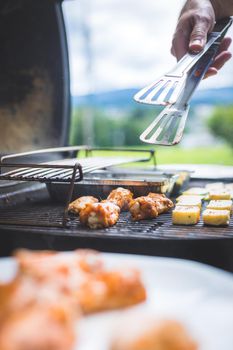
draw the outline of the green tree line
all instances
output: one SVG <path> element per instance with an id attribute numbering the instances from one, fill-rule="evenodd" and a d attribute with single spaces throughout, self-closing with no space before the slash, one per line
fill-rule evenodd
<path id="1" fill-rule="evenodd" d="M 233 147 L 233 106 L 218 106 L 220 107 L 216 107 L 212 115 L 209 117 L 208 122 L 208 126 L 212 134 L 220 138 L 226 142 L 232 147 Z"/>
<path id="2" fill-rule="evenodd" d="M 89 110 L 89 114 L 87 114 L 87 108 L 77 108 L 73 111 L 71 127 L 70 140 L 70 145 L 83 144 L 89 144 L 89 142 L 86 138 L 85 128 L 88 128 L 87 119 L 91 112 L 92 118 L 92 122 L 93 144 L 97 146 L 109 147 L 126 146 L 134 146 L 141 145 L 141 141 L 139 140 L 139 136 L 142 132 L 152 121 L 159 113 L 162 107 L 144 108 L 139 106 L 132 109 L 127 109 L 113 112 L 108 109 L 101 108 Z M 207 120 L 207 124 L 210 131 L 214 136 L 223 140 L 233 147 L 233 106 L 220 106 L 215 108 Z M 194 113 L 192 110 L 185 129 L 185 133 L 190 131 L 189 123 L 192 119 Z"/>

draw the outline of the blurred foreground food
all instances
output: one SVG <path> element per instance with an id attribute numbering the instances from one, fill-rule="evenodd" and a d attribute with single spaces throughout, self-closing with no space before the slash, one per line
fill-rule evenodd
<path id="1" fill-rule="evenodd" d="M 68 350 L 73 348 L 75 337 L 75 326 L 81 315 L 109 309 L 123 308 L 146 300 L 146 292 L 141 279 L 139 271 L 135 269 L 125 268 L 121 270 L 107 269 L 101 254 L 93 251 L 78 250 L 72 253 L 38 252 L 23 251 L 16 252 L 15 257 L 18 263 L 18 270 L 16 276 L 11 282 L 0 285 L 0 350 Z"/>

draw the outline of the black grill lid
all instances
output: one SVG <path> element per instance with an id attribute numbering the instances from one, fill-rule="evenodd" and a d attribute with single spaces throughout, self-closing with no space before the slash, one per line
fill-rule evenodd
<path id="1" fill-rule="evenodd" d="M 4 125 L 4 128 L 0 128 L 0 152 L 3 154 L 33 149 L 38 149 L 48 147 L 62 146 L 67 144 L 70 113 L 70 97 L 69 74 L 68 55 L 65 29 L 61 5 L 61 1 L 54 1 L 42 0 L 38 1 L 24 0 L 1 1 L 0 10 L 0 43 L 1 47 L 0 64 L 0 125 Z"/>

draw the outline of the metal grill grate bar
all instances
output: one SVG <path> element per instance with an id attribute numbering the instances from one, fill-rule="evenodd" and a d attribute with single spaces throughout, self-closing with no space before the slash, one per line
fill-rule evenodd
<path id="1" fill-rule="evenodd" d="M 32 164 L 27 167 L 21 167 L 16 170 L 13 170 L 0 175 L 0 179 L 9 180 L 32 181 L 49 182 L 53 181 L 70 182 L 72 176 L 74 165 L 36 164 Z M 108 159 L 99 158 L 93 159 L 95 158 L 85 159 L 83 162 L 81 159 L 81 163 L 83 163 L 82 170 L 83 173 L 89 173 L 99 169 L 121 164 L 135 161 L 135 158 L 125 158 L 119 157 L 117 158 L 106 158 Z M 10 168 L 17 165 L 8 163 L 3 165 Z M 80 176 L 79 171 L 75 177 L 75 180 L 78 181 Z"/>
<path id="2" fill-rule="evenodd" d="M 0 175 L 0 180 L 29 181 L 50 182 L 54 181 L 61 182 L 70 182 L 72 178 L 76 182 L 81 180 L 83 176 L 83 173 L 89 173 L 95 170 L 121 164 L 125 164 L 135 162 L 146 162 L 153 160 L 154 165 L 156 164 L 155 157 L 155 150 L 118 149 L 96 148 L 90 148 L 86 146 L 75 146 L 73 147 L 67 147 L 47 149 L 4 156 L 1 158 L 0 167 L 4 167 L 15 168 L 10 171 Z M 32 157 L 37 155 L 54 153 L 55 152 L 67 153 L 69 157 L 47 163 L 27 164 L 13 163 L 12 160 L 21 159 L 28 156 Z M 126 152 L 124 151 L 135 153 L 136 152 L 141 154 L 141 156 L 133 157 L 125 157 L 121 156 L 113 157 L 92 157 L 92 151 L 105 151 Z M 86 154 L 86 158 L 69 158 L 73 153 L 73 157 L 81 150 L 85 150 Z M 77 174 L 72 174 L 77 170 Z M 147 157 L 145 157 L 145 153 L 147 153 Z"/>
<path id="3" fill-rule="evenodd" d="M 75 216 L 69 216 L 66 226 L 66 231 L 77 234 L 81 233 L 89 236 L 100 237 L 120 237 L 128 239 L 132 238 L 155 239 L 198 239 L 229 238 L 233 238 L 233 219 L 231 218 L 230 227 L 212 227 L 204 226 L 201 220 L 197 225 L 188 227 L 172 225 L 171 213 L 164 214 L 153 220 L 145 220 L 138 222 L 134 222 L 132 221 L 129 213 L 121 213 L 119 221 L 115 226 L 105 229 L 95 230 L 91 230 L 81 225 L 79 219 Z M 0 224 L 39 227 L 63 227 L 63 206 L 59 205 L 44 203 L 33 204 L 35 205 L 28 204 L 28 205 L 6 208 L 2 208 L 0 212 Z"/>
<path id="4" fill-rule="evenodd" d="M 31 164 L 30 167 L 25 168 L 25 167 L 10 171 L 0 175 L 0 180 L 6 180 L 27 181 L 51 182 L 53 181 L 70 182 L 73 174 L 75 165 L 58 165 L 36 164 Z M 81 166 L 79 166 L 76 173 L 75 177 L 75 181 L 81 181 L 82 177 L 82 173 Z M 11 164 L 4 164 L 4 167 L 11 167 L 16 166 Z"/>

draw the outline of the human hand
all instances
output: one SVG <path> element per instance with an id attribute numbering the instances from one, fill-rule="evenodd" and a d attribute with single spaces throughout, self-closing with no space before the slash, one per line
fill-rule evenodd
<path id="1" fill-rule="evenodd" d="M 181 12 L 173 38 L 171 52 L 179 61 L 187 51 L 194 53 L 200 52 L 204 47 L 206 43 L 208 33 L 211 32 L 214 26 L 216 17 L 215 10 L 210 0 L 187 0 Z M 232 56 L 228 49 L 231 43 L 231 38 L 223 38 L 221 45 L 213 63 L 206 73 L 205 77 L 216 75 L 218 71 Z"/>

